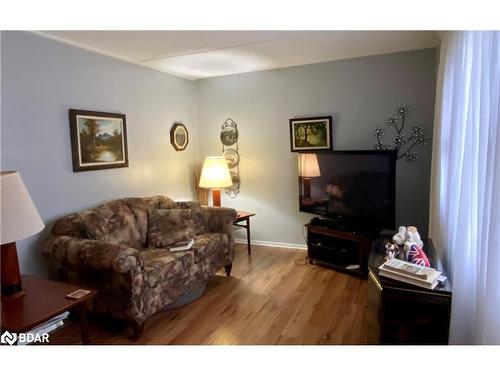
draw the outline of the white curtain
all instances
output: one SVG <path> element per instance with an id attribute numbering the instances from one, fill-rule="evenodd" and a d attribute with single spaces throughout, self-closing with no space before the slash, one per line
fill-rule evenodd
<path id="1" fill-rule="evenodd" d="M 453 295 L 450 337 L 450 344 L 500 344 L 500 113 L 500 31 L 462 31 L 443 33 L 438 77 L 436 115 L 433 145 L 433 163 L 430 214 L 430 235 L 438 250 L 442 252 L 453 288 Z"/>

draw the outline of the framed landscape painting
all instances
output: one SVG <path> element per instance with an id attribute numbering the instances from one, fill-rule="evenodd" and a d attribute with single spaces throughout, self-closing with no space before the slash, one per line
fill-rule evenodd
<path id="1" fill-rule="evenodd" d="M 293 152 L 313 150 L 331 150 L 332 148 L 331 138 L 332 126 L 332 116 L 325 116 L 323 117 L 315 117 L 290 119 L 290 131 L 291 151 Z"/>
<path id="2" fill-rule="evenodd" d="M 126 128 L 126 116 L 122 114 L 69 109 L 69 117 L 72 149 L 73 169 L 74 172 L 114 168 L 128 167 L 128 158 Z"/>

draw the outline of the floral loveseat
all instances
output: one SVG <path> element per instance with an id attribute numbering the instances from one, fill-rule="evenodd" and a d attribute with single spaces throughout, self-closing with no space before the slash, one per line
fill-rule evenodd
<path id="1" fill-rule="evenodd" d="M 209 278 L 224 266 L 229 277 L 234 256 L 234 242 L 232 227 L 237 212 L 231 208 L 201 206 L 196 202 L 176 202 L 162 195 L 144 198 L 126 198 L 112 201 L 92 209 L 66 216 L 55 223 L 50 236 L 44 244 L 44 253 L 49 259 L 52 277 L 58 280 L 98 290 L 92 308 L 95 312 L 131 322 L 135 336 L 140 335 L 145 320 L 183 295 L 203 286 Z M 191 249 L 186 251 L 172 252 L 164 248 L 148 248 L 152 238 L 152 214 L 161 211 L 169 216 L 166 227 L 171 219 L 181 225 L 189 221 L 195 241 Z"/>

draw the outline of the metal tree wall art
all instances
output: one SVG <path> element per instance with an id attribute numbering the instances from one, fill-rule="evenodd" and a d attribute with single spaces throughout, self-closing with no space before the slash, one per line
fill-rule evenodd
<path id="1" fill-rule="evenodd" d="M 382 150 L 393 149 L 397 150 L 397 160 L 404 158 L 407 162 L 414 162 L 419 159 L 420 155 L 413 150 L 415 146 L 423 146 L 427 145 L 429 139 L 425 136 L 423 127 L 417 124 L 412 126 L 409 130 L 409 136 L 405 135 L 404 131 L 407 124 L 407 120 L 409 111 L 407 105 L 402 105 L 397 108 L 395 113 L 389 116 L 384 127 L 377 127 L 375 130 L 376 143 L 373 147 L 377 150 Z M 393 129 L 396 133 L 394 139 L 393 137 L 394 146 L 387 145 L 383 143 L 382 139 L 387 129 Z"/>

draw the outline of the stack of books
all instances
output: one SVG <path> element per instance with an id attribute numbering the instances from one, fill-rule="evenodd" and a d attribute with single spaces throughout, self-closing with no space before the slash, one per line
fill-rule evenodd
<path id="1" fill-rule="evenodd" d="M 383 276 L 403 282 L 429 289 L 434 289 L 438 283 L 441 275 L 441 272 L 434 269 L 418 265 L 397 259 L 390 259 L 379 267 L 379 274 Z"/>
<path id="2" fill-rule="evenodd" d="M 29 335 L 35 336 L 39 335 L 39 336 L 50 333 L 58 329 L 64 325 L 64 320 L 68 318 L 70 312 L 66 311 L 56 316 L 44 323 L 34 328 L 21 337 L 29 337 Z M 29 343 L 20 339 L 15 343 L 18 345 L 26 345 Z"/>

